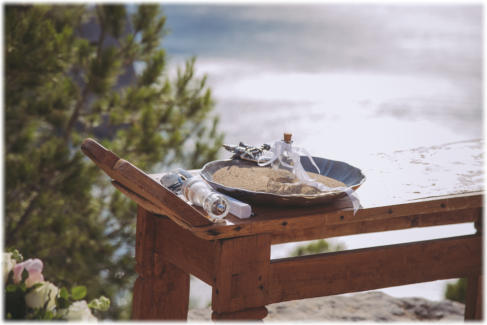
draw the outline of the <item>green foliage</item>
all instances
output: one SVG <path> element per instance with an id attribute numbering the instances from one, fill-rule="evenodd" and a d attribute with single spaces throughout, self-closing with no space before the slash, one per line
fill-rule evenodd
<path id="1" fill-rule="evenodd" d="M 64 287 L 60 289 L 58 297 L 56 299 L 56 305 L 60 307 L 58 308 L 68 308 L 69 304 L 70 295 L 68 291 L 65 287 Z"/>
<path id="2" fill-rule="evenodd" d="M 467 288 L 467 279 L 465 278 L 459 278 L 456 283 L 448 284 L 447 285 L 445 293 L 445 298 L 450 300 L 457 301 L 463 303 L 465 303 L 466 292 Z"/>
<path id="3" fill-rule="evenodd" d="M 8 250 L 8 253 L 10 253 L 13 255 L 11 256 L 17 263 L 21 263 L 23 261 L 23 257 L 22 254 L 16 249 L 12 248 Z"/>
<path id="4" fill-rule="evenodd" d="M 165 19 L 159 5 L 141 5 L 132 13 L 128 13 L 124 5 L 5 5 L 5 12 L 5 186 L 5 248 L 17 247 L 27 256 L 37 256 L 51 266 L 45 273 L 46 277 L 63 286 L 73 287 L 77 283 L 84 283 L 89 289 L 86 299 L 91 299 L 103 295 L 111 298 L 113 302 L 108 312 L 110 318 L 128 317 L 129 301 L 122 303 L 121 295 L 132 287 L 135 278 L 133 253 L 136 205 L 113 189 L 108 178 L 88 159 L 81 154 L 79 147 L 84 138 L 93 137 L 122 157 L 152 173 L 176 164 L 184 168 L 200 167 L 207 161 L 215 159 L 224 136 L 218 132 L 218 118 L 211 115 L 214 104 L 205 78 L 195 78 L 195 60 L 191 59 L 179 70 L 175 79 L 167 75 L 166 58 L 161 41 L 166 32 Z M 118 85 L 134 62 L 146 68 L 128 84 Z M 101 26 L 95 40 L 81 38 L 82 27 L 93 22 Z"/>
<path id="5" fill-rule="evenodd" d="M 6 319 L 22 319 L 26 313 L 27 307 L 25 301 L 25 288 L 11 284 L 8 285 L 5 295 L 5 308 L 7 312 Z"/>
<path id="6" fill-rule="evenodd" d="M 335 245 L 331 245 L 326 241 L 324 239 L 320 239 L 312 242 L 306 245 L 302 245 L 297 247 L 291 254 L 291 256 L 300 256 L 330 252 L 344 250 L 345 248 L 344 244 L 339 243 Z"/>
<path id="7" fill-rule="evenodd" d="M 73 300 L 79 300 L 83 299 L 86 295 L 87 294 L 87 290 L 86 287 L 82 286 L 76 286 L 71 289 L 71 296 Z"/>

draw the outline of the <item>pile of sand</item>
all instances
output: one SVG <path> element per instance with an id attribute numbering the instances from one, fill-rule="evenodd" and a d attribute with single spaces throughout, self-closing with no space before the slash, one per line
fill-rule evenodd
<path id="1" fill-rule="evenodd" d="M 290 172 L 286 170 L 261 167 L 239 166 L 230 166 L 218 170 L 214 173 L 212 178 L 214 182 L 224 185 L 228 187 L 237 188 L 257 192 L 264 192 L 282 195 L 291 194 L 305 194 L 307 195 L 320 193 L 321 191 L 314 187 L 300 183 L 298 179 Z M 342 187 L 346 187 L 345 184 L 337 180 L 319 174 L 307 172 L 310 177 L 330 188 Z"/>

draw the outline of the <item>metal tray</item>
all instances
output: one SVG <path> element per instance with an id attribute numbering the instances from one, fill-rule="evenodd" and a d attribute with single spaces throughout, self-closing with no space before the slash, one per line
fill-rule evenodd
<path id="1" fill-rule="evenodd" d="M 255 163 L 237 159 L 230 159 L 228 160 L 217 160 L 205 164 L 200 173 L 202 178 L 211 185 L 214 189 L 248 203 L 267 205 L 272 204 L 276 204 L 290 206 L 308 206 L 326 203 L 345 196 L 347 194 L 342 191 L 337 191 L 321 193 L 311 195 L 301 194 L 292 194 L 282 195 L 264 192 L 257 192 L 225 186 L 213 181 L 213 174 L 219 169 L 232 166 L 256 166 Z M 320 170 L 320 174 L 342 182 L 356 190 L 362 185 L 366 178 L 359 169 L 344 162 L 331 160 L 318 157 L 312 157 Z M 301 162 L 305 170 L 311 172 L 317 172 L 307 157 L 301 155 Z M 269 167 L 260 167 L 263 168 L 271 168 Z"/>

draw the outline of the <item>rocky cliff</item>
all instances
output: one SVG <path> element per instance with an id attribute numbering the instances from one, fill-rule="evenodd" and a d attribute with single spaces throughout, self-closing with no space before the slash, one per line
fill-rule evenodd
<path id="1" fill-rule="evenodd" d="M 447 300 L 437 302 L 419 298 L 395 298 L 381 292 L 377 291 L 346 295 L 342 295 L 293 301 L 274 304 L 267 306 L 269 314 L 263 321 L 288 321 L 299 320 L 322 321 L 463 321 L 464 309 L 463 304 Z M 207 309 L 193 309 L 189 311 L 188 319 L 195 321 L 210 320 L 211 310 Z"/>

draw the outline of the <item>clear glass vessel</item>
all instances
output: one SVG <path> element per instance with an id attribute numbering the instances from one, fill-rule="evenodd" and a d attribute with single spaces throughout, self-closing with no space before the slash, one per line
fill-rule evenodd
<path id="1" fill-rule="evenodd" d="M 203 180 L 196 177 L 192 177 L 185 181 L 182 186 L 182 193 L 184 197 L 195 205 L 202 207 L 209 215 L 211 217 L 215 219 L 222 219 L 228 214 L 230 206 L 227 200 L 223 196 L 216 192 Z"/>

